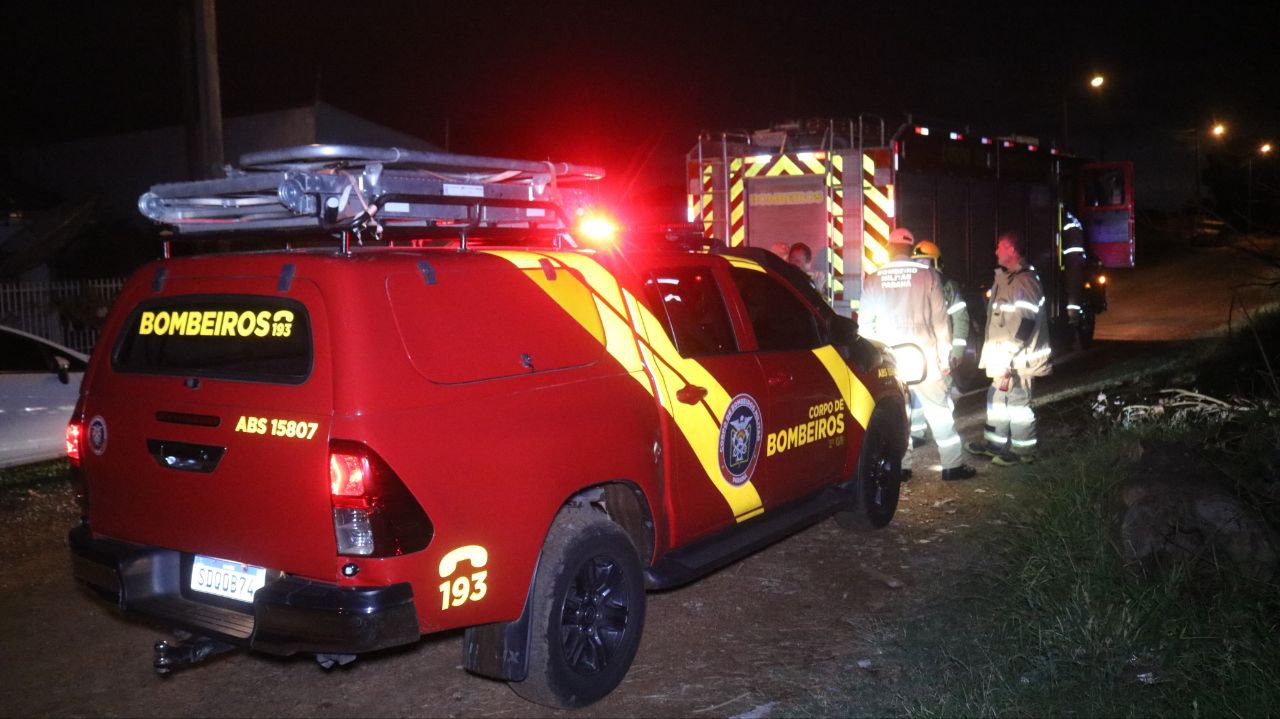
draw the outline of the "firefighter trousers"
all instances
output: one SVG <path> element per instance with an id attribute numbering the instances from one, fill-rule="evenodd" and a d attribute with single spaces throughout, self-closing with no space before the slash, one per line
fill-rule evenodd
<path id="1" fill-rule="evenodd" d="M 955 429 L 953 413 L 954 405 L 949 394 L 947 384 L 942 377 L 931 377 L 910 388 L 914 416 L 914 405 L 918 403 L 925 424 L 931 433 L 938 448 L 941 466 L 946 470 L 962 465 L 962 453 L 961 440 Z M 912 451 L 909 442 L 907 452 L 902 463 L 903 469 L 910 469 L 912 465 Z M 913 415 L 912 422 L 914 431 L 915 419 Z"/>
<path id="2" fill-rule="evenodd" d="M 909 407 L 910 437 L 918 444 L 928 440 L 929 426 L 925 415 L 924 406 L 915 390 L 912 387 L 909 391 Z M 952 396 L 952 400 L 954 405 L 954 383 L 951 375 L 945 375 L 944 380 L 948 396 Z"/>
<path id="3" fill-rule="evenodd" d="M 986 424 L 984 428 L 984 438 L 988 445 L 1001 450 L 1009 450 L 1018 455 L 1033 455 L 1036 450 L 1036 432 L 1034 412 L 1031 407 L 1033 378 L 1015 373 L 1011 375 L 1007 390 L 1000 390 L 1000 378 L 993 380 L 987 394 L 986 415 Z"/>

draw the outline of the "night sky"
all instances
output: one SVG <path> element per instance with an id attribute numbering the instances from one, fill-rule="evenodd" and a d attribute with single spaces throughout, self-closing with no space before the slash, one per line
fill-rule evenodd
<path id="1" fill-rule="evenodd" d="M 1178 133 L 1222 118 L 1241 147 L 1280 136 L 1280 85 L 1275 38 L 1280 26 L 1280 5 L 1040 4 L 929 4 L 829 2 L 441 3 L 223 2 L 217 4 L 223 107 L 226 116 L 279 109 L 320 100 L 443 146 L 447 119 L 451 151 L 594 163 L 608 168 L 612 193 L 643 201 L 657 188 L 679 182 L 681 160 L 700 130 L 758 128 L 789 118 L 882 114 L 894 127 L 907 113 L 993 135 L 1016 133 L 1049 140 L 1061 134 L 1065 99 L 1073 147 L 1088 155 L 1102 136 L 1112 158 L 1178 152 Z M 0 15 L 6 38 L 0 45 L 5 100 L 0 145 L 21 146 L 182 123 L 184 83 L 182 15 L 189 3 L 8 3 Z M 1094 71 L 1108 77 L 1101 96 L 1085 85 Z"/>

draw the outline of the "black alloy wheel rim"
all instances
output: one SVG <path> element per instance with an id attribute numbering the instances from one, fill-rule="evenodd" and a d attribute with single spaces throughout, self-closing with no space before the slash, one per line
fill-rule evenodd
<path id="1" fill-rule="evenodd" d="M 618 654 L 626 638 L 631 600 L 625 584 L 625 577 L 622 567 L 610 557 L 595 556 L 581 565 L 569 583 L 561 614 L 561 641 L 565 659 L 569 667 L 581 674 L 595 674 L 608 668 Z"/>
<path id="2" fill-rule="evenodd" d="M 888 501 L 889 486 L 894 474 L 893 460 L 887 455 L 888 443 L 884 440 L 877 442 L 868 464 L 868 498 L 870 506 L 883 509 Z"/>

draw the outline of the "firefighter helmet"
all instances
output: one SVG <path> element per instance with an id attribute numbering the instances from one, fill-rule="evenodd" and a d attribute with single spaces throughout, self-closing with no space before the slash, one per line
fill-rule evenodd
<path id="1" fill-rule="evenodd" d="M 929 260 L 934 268 L 940 268 L 941 264 L 941 252 L 939 247 L 933 242 L 929 240 L 921 240 L 913 246 L 911 255 L 912 259 L 919 260 Z"/>
<path id="2" fill-rule="evenodd" d="M 889 244 L 912 244 L 915 240 L 913 235 L 909 230 L 904 227 L 900 227 L 893 229 L 889 236 Z"/>

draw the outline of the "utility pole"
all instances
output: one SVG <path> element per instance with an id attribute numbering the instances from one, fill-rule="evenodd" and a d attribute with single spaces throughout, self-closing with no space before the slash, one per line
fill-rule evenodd
<path id="1" fill-rule="evenodd" d="M 223 134 L 218 57 L 216 15 L 216 0 L 191 0 L 191 8 L 194 21 L 192 31 L 194 63 L 195 109 L 193 120 L 194 128 L 190 141 L 191 175 L 198 180 L 221 176 L 224 163 Z"/>

